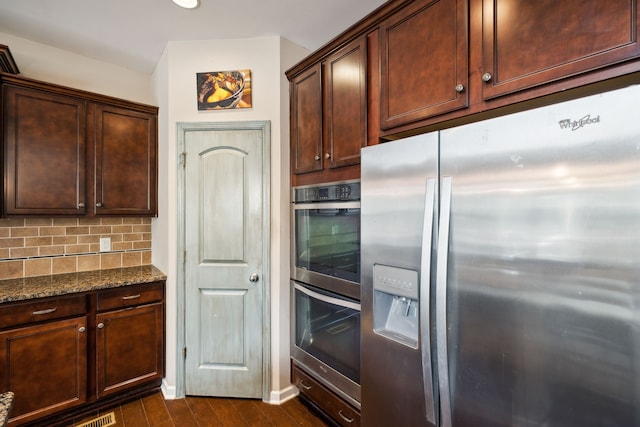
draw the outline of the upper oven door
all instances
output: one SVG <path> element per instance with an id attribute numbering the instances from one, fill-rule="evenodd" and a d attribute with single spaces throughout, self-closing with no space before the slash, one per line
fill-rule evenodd
<path id="1" fill-rule="evenodd" d="M 292 260 L 293 279 L 310 284 L 359 300 L 360 296 L 360 202 L 356 201 L 342 202 L 295 204 L 293 208 L 293 237 Z"/>

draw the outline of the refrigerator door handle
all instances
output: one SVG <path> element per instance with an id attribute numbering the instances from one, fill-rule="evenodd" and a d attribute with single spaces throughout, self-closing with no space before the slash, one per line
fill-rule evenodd
<path id="1" fill-rule="evenodd" d="M 433 234 L 433 223 L 435 199 L 435 179 L 430 178 L 426 180 L 426 186 L 422 238 L 421 265 L 420 290 L 420 305 L 419 316 L 421 347 L 423 381 L 427 421 L 435 425 L 435 408 L 433 388 L 431 349 L 430 316 L 429 304 L 430 298 L 431 264 L 431 253 Z"/>
<path id="2" fill-rule="evenodd" d="M 438 237 L 436 275 L 436 340 L 438 375 L 440 402 L 441 427 L 451 427 L 452 423 L 451 414 L 447 337 L 447 278 L 449 243 L 452 184 L 452 177 L 443 177 L 442 182 L 440 208 L 439 231 Z"/>

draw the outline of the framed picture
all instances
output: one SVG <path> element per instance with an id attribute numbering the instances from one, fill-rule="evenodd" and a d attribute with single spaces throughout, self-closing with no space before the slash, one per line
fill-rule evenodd
<path id="1" fill-rule="evenodd" d="M 236 70 L 234 71 L 218 71 L 197 73 L 197 88 L 198 110 L 214 110 L 227 109 L 252 108 L 251 93 L 251 74 L 250 70 Z"/>

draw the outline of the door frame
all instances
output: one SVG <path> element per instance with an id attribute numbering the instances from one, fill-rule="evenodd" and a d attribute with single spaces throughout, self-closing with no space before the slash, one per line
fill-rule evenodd
<path id="1" fill-rule="evenodd" d="M 271 389 L 271 326 L 270 322 L 271 314 L 270 237 L 270 210 L 271 156 L 270 121 L 245 121 L 241 122 L 176 122 L 177 146 L 177 250 L 176 315 L 177 319 L 176 338 L 176 398 L 185 397 L 186 384 L 185 361 L 186 332 L 185 303 L 186 294 L 185 271 L 185 219 L 186 167 L 185 163 L 186 143 L 186 133 L 193 131 L 229 131 L 258 130 L 262 132 L 263 155 L 262 164 L 262 196 L 263 220 L 262 229 L 263 247 L 262 251 L 263 261 L 263 270 L 260 281 L 263 287 L 262 318 L 262 358 L 263 362 L 262 371 L 262 401 L 269 401 Z"/>

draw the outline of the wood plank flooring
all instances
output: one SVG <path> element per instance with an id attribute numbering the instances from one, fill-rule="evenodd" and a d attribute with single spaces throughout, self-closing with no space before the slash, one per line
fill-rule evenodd
<path id="1" fill-rule="evenodd" d="M 102 413 L 115 412 L 116 427 L 238 427 L 253 426 L 268 427 L 272 426 L 283 427 L 327 427 L 328 425 L 297 398 L 288 401 L 281 405 L 272 405 L 259 400 L 191 397 L 183 399 L 165 400 L 160 392 L 122 405 Z M 95 418 L 89 417 L 72 424 L 75 426 Z"/>

